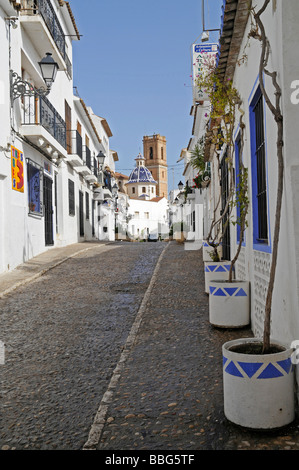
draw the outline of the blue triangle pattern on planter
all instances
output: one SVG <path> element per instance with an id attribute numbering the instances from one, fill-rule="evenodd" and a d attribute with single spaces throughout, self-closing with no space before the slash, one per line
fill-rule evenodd
<path id="1" fill-rule="evenodd" d="M 247 296 L 246 292 L 241 288 L 237 294 L 236 293 L 236 297 L 239 296 Z"/>
<path id="2" fill-rule="evenodd" d="M 208 269 L 210 272 L 214 272 L 214 270 L 215 270 L 217 266 L 213 265 L 209 265 L 208 268 Z"/>
<path id="3" fill-rule="evenodd" d="M 227 358 L 223 356 L 223 367 L 227 361 Z"/>
<path id="4" fill-rule="evenodd" d="M 238 288 L 236 287 L 232 288 L 234 287 L 229 287 L 231 288 L 224 288 L 224 291 L 227 292 L 228 295 L 231 296 L 235 293 Z"/>
<path id="5" fill-rule="evenodd" d="M 210 286 L 209 285 L 210 294 L 213 294 L 214 290 L 215 292 L 216 287 Z"/>
<path id="6" fill-rule="evenodd" d="M 258 376 L 258 379 L 264 379 L 275 378 L 283 375 L 273 364 L 269 363 L 262 373 Z"/>
<path id="7" fill-rule="evenodd" d="M 220 288 L 216 289 L 218 290 L 212 295 L 219 296 L 226 296 L 225 292 Z"/>
<path id="8" fill-rule="evenodd" d="M 289 358 L 281 361 L 277 361 L 278 364 L 285 370 L 287 374 L 290 372 L 292 366 L 291 359 Z"/>
<path id="9" fill-rule="evenodd" d="M 228 365 L 225 370 L 225 372 L 229 373 L 231 375 L 239 377 L 243 377 L 242 375 L 232 360 Z"/>
<path id="10" fill-rule="evenodd" d="M 216 270 L 218 272 L 226 272 L 226 270 L 224 266 L 218 266 Z"/>
<path id="11" fill-rule="evenodd" d="M 262 363 L 255 363 L 239 362 L 238 360 L 238 363 L 244 371 L 248 376 L 250 378 L 254 375 L 257 370 L 264 364 Z"/>

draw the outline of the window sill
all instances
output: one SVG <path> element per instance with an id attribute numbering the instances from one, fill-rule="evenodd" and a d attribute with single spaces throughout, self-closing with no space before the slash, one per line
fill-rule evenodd
<path id="1" fill-rule="evenodd" d="M 36 219 L 40 219 L 44 216 L 43 215 L 42 213 L 38 213 L 30 212 L 29 210 L 28 215 L 28 216 L 32 217 Z"/>

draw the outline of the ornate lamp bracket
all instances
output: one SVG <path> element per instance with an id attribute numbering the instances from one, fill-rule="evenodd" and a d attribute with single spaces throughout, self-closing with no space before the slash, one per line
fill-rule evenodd
<path id="1" fill-rule="evenodd" d="M 48 95 L 50 91 L 50 88 L 46 88 L 42 87 L 38 88 L 38 89 L 33 86 L 30 82 L 22 80 L 22 78 L 15 72 L 11 70 L 10 73 L 11 100 L 12 102 L 16 99 L 22 96 L 36 96 L 34 95 L 44 96 Z"/>

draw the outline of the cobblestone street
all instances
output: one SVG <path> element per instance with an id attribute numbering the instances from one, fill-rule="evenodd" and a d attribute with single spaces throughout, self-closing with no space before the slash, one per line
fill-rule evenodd
<path id="1" fill-rule="evenodd" d="M 202 450 L 299 449 L 298 421 L 285 429 L 270 433 L 254 432 L 238 428 L 227 421 L 223 412 L 222 387 L 222 362 L 221 347 L 224 342 L 242 336 L 251 336 L 251 329 L 223 330 L 211 327 L 208 320 L 208 297 L 204 292 L 204 274 L 201 251 L 187 251 L 177 242 L 137 243 L 116 243 L 96 245 L 48 271 L 44 275 L 1 298 L 1 339 L 5 344 L 5 364 L 0 366 L 1 376 L 1 416 L 0 449 L 79 450 L 83 449 L 112 450 L 166 450 L 189 451 Z"/>

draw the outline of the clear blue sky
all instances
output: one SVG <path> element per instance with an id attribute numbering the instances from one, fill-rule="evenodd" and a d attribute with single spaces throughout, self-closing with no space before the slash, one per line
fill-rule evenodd
<path id="1" fill-rule="evenodd" d="M 167 141 L 167 160 L 169 167 L 169 190 L 173 189 L 173 179 L 175 188 L 182 177 L 183 165 L 176 163 L 182 148 L 187 147 L 191 135 L 193 120 L 190 113 L 192 103 L 190 47 L 202 33 L 202 0 L 69 0 L 82 40 L 73 43 L 74 86 L 78 88 L 79 95 L 94 112 L 107 120 L 113 134 L 110 140 L 110 148 L 118 152 L 119 160 L 116 164 L 116 170 L 128 175 L 135 165 L 135 159 L 139 152 L 143 153 L 143 136 L 157 133 L 165 136 Z M 219 28 L 222 0 L 205 0 L 205 28 Z M 212 41 L 219 37 L 212 33 Z"/>

